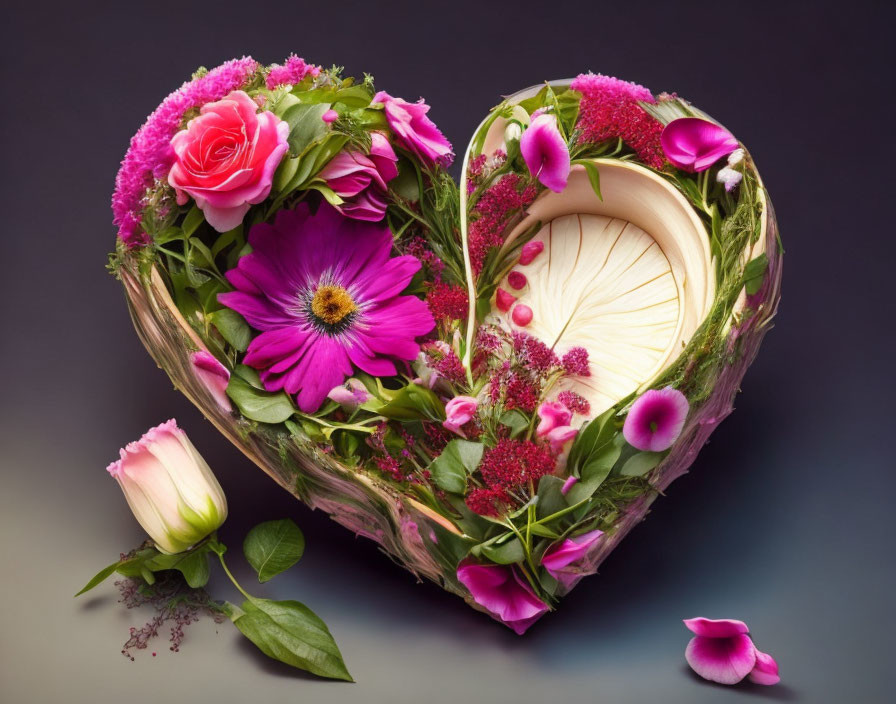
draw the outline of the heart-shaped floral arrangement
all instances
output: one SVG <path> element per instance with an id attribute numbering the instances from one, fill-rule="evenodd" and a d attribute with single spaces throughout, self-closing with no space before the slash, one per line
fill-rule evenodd
<path id="1" fill-rule="evenodd" d="M 731 411 L 734 395 L 777 308 L 782 256 L 771 206 L 750 156 L 729 132 L 674 94 L 655 97 L 641 86 L 594 73 L 538 86 L 503 100 L 479 126 L 465 154 L 460 188 L 445 171 L 455 155 L 421 102 L 411 103 L 374 90 L 371 77 L 359 82 L 294 58 L 266 68 L 248 57 L 196 75 L 163 102 L 133 139 L 119 174 L 113 204 L 120 239 L 110 267 L 123 281 L 137 332 L 157 362 L 224 435 L 287 490 L 358 534 L 370 537 L 415 575 L 433 580 L 521 633 L 598 565 L 646 513 L 652 500 L 689 467 L 714 427 Z"/>

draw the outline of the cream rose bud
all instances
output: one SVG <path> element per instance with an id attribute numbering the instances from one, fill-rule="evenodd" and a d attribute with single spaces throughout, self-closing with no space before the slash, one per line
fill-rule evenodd
<path id="1" fill-rule="evenodd" d="M 220 527 L 227 515 L 226 499 L 222 489 L 208 465 L 173 419 L 147 431 L 138 441 L 131 443 L 120 451 L 121 458 L 109 465 L 108 471 L 118 482 L 135 517 L 160 550 L 167 553 L 178 553 L 187 550 Z"/>

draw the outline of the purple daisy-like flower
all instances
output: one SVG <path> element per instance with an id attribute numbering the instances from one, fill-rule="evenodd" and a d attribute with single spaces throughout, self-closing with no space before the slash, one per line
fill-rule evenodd
<path id="1" fill-rule="evenodd" d="M 416 340 L 436 326 L 425 302 L 414 296 L 401 294 L 421 265 L 418 259 L 408 255 L 391 258 L 392 236 L 386 225 L 346 218 L 324 202 L 314 214 L 305 202 L 295 209 L 279 211 L 273 224 L 261 223 L 251 228 L 248 239 L 253 251 L 240 259 L 238 266 L 225 274 L 236 291 L 218 295 L 220 302 L 242 314 L 253 328 L 263 331 L 249 345 L 244 363 L 259 370 L 264 388 L 296 394 L 299 408 L 304 412 L 315 412 L 321 405 L 329 392 L 352 374 L 355 367 L 376 377 L 396 375 L 396 361 L 415 359 L 421 349 Z"/>
<path id="2" fill-rule="evenodd" d="M 646 392 L 635 401 L 626 418 L 623 428 L 623 435 L 628 443 L 639 450 L 659 452 L 668 449 L 680 435 L 689 411 L 689 403 L 684 394 L 670 387 L 659 390 L 650 390 Z"/>

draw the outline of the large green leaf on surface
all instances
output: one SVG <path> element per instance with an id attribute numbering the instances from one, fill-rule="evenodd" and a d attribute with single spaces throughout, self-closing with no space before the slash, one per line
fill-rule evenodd
<path id="1" fill-rule="evenodd" d="M 260 582 L 265 582 L 296 564 L 302 556 L 305 546 L 305 538 L 298 526 L 290 518 L 261 523 L 250 530 L 244 541 L 243 550 L 248 561 L 257 573 Z"/>

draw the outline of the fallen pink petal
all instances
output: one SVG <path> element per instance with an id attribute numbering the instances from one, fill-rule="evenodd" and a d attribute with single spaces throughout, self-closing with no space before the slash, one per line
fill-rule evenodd
<path id="1" fill-rule="evenodd" d="M 529 265 L 544 249 L 544 242 L 540 241 L 530 241 L 522 247 L 519 262 L 522 265 Z"/>
<path id="2" fill-rule="evenodd" d="M 705 679 L 722 684 L 731 685 L 740 682 L 747 677 L 756 684 L 773 685 L 780 681 L 777 663 L 771 656 L 758 650 L 749 636 L 749 629 L 743 621 L 726 619 L 709 619 L 701 617 L 683 620 L 686 627 L 695 634 L 686 648 L 685 656 L 689 665 L 697 674 Z"/>
<path id="3" fill-rule="evenodd" d="M 661 136 L 662 148 L 668 160 L 678 168 L 692 172 L 705 171 L 720 159 L 730 154 L 738 148 L 739 144 L 732 134 L 720 126 L 708 120 L 694 117 L 684 117 L 672 121 L 664 129 Z"/>

